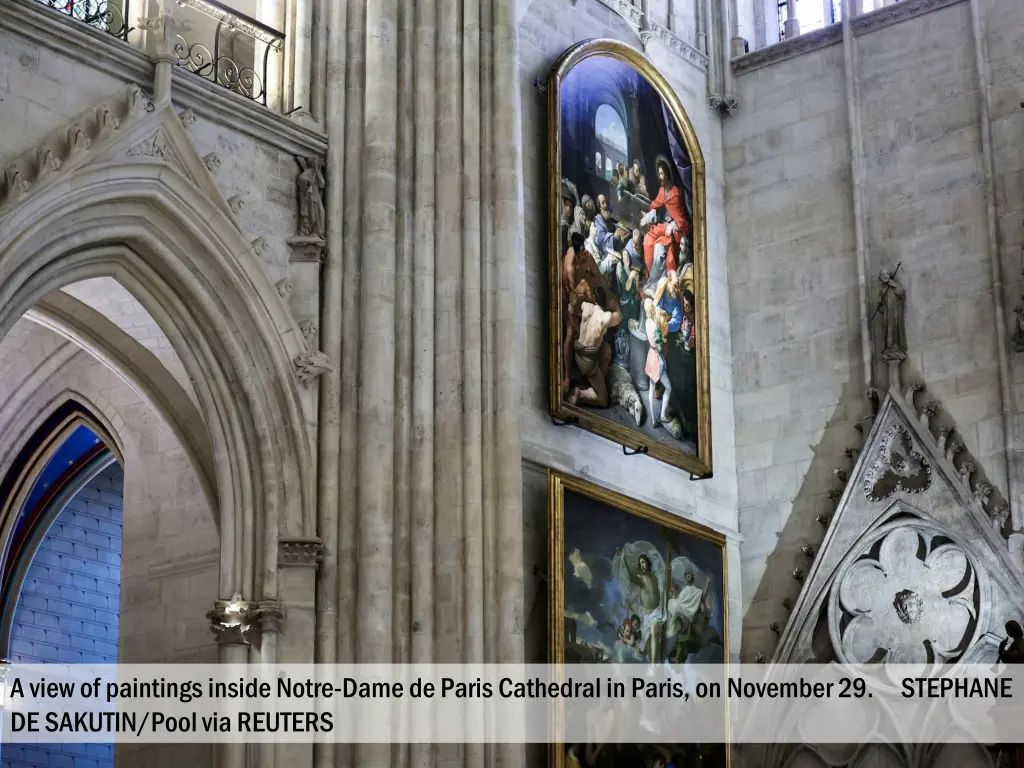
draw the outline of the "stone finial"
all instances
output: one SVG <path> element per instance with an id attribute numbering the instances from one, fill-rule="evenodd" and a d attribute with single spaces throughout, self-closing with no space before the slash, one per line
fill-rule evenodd
<path id="1" fill-rule="evenodd" d="M 829 489 L 826 493 L 827 497 L 830 501 L 835 502 L 839 501 L 842 497 L 844 491 L 837 489 Z"/>
<path id="2" fill-rule="evenodd" d="M 787 611 L 791 611 L 793 606 L 792 600 L 789 598 L 783 598 L 781 602 L 782 605 Z"/>
<path id="3" fill-rule="evenodd" d="M 977 468 L 973 461 L 963 461 L 958 469 L 958 473 L 961 480 L 970 487 L 970 478 Z"/>
<path id="4" fill-rule="evenodd" d="M 904 398 L 911 407 L 914 407 L 914 400 L 916 393 L 924 389 L 924 385 L 920 382 L 913 382 L 909 384 L 904 393 Z"/>
<path id="5" fill-rule="evenodd" d="M 91 140 L 85 133 L 79 124 L 74 124 L 68 128 L 67 135 L 67 141 L 68 149 L 65 158 L 70 158 L 78 156 L 88 150 L 91 145 Z"/>
<path id="6" fill-rule="evenodd" d="M 848 478 L 846 471 L 840 468 L 838 468 L 833 470 L 833 474 L 843 483 L 847 482 Z"/>
<path id="7" fill-rule="evenodd" d="M 191 108 L 186 108 L 179 116 L 182 126 L 187 129 L 194 125 L 197 119 L 195 113 Z"/>
<path id="8" fill-rule="evenodd" d="M 939 434 L 937 438 L 937 447 L 940 453 L 944 453 L 946 445 L 950 438 L 953 432 L 952 428 L 948 427 L 944 427 L 939 430 Z"/>
<path id="9" fill-rule="evenodd" d="M 829 517 L 823 514 L 817 514 L 814 521 L 827 528 L 831 522 Z"/>
<path id="10" fill-rule="evenodd" d="M 769 626 L 769 630 L 773 633 L 777 635 L 781 635 L 781 630 L 779 622 L 772 622 Z"/>
<path id="11" fill-rule="evenodd" d="M 211 152 L 204 156 L 203 160 L 208 170 L 212 172 L 220 168 L 222 164 L 222 160 L 218 152 Z"/>
<path id="12" fill-rule="evenodd" d="M 149 111 L 152 105 L 152 101 L 142 90 L 138 85 L 133 84 L 128 87 L 126 117 L 129 119 L 137 119 L 141 117 Z"/>
<path id="13" fill-rule="evenodd" d="M 767 658 L 762 652 L 758 652 L 755 657 L 755 662 L 759 664 L 763 664 L 767 662 Z"/>
<path id="14" fill-rule="evenodd" d="M 280 296 L 287 301 L 290 297 L 293 291 L 293 282 L 287 277 L 279 280 L 274 284 Z"/>
<path id="15" fill-rule="evenodd" d="M 279 566 L 304 567 L 317 567 L 323 559 L 324 548 L 322 542 L 317 537 L 298 537 L 279 540 L 278 562 Z"/>
<path id="16" fill-rule="evenodd" d="M 246 209 L 246 196 L 244 192 L 240 194 L 230 197 L 227 202 L 231 210 L 236 216 Z"/>
<path id="17" fill-rule="evenodd" d="M 19 168 L 14 165 L 10 165 L 4 172 L 5 188 L 6 198 L 10 200 L 16 200 L 21 198 L 28 192 L 30 185 L 28 181 L 24 179 Z"/>
<path id="18" fill-rule="evenodd" d="M 48 177 L 60 169 L 61 164 L 60 160 L 49 146 L 42 146 L 37 153 L 38 157 L 36 181 L 38 181 Z"/>
<path id="19" fill-rule="evenodd" d="M 97 111 L 96 121 L 97 125 L 95 137 L 98 139 L 103 139 L 108 137 L 114 133 L 119 127 L 120 123 L 108 107 L 100 107 Z"/>
<path id="20" fill-rule="evenodd" d="M 799 582 L 803 582 L 805 578 L 805 573 L 803 567 L 796 567 L 792 572 L 792 577 Z"/>
<path id="21" fill-rule="evenodd" d="M 844 451 L 844 455 L 849 459 L 854 460 L 859 453 L 859 449 L 850 447 L 852 448 L 848 448 Z"/>
<path id="22" fill-rule="evenodd" d="M 320 351 L 308 351 L 295 357 L 293 361 L 297 377 L 304 387 L 310 387 L 314 380 L 325 373 L 332 372 L 333 368 L 327 355 Z"/>
<path id="23" fill-rule="evenodd" d="M 938 413 L 940 409 L 938 402 L 933 400 L 926 403 L 922 408 L 920 413 L 919 420 L 923 427 L 927 430 L 930 428 L 931 421 Z"/>
<path id="24" fill-rule="evenodd" d="M 815 556 L 815 552 L 812 546 L 808 544 L 803 544 L 800 549 L 803 555 L 809 558 L 813 558 Z"/>

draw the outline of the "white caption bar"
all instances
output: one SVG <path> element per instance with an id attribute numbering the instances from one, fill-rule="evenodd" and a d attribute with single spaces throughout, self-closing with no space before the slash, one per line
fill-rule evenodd
<path id="1" fill-rule="evenodd" d="M 863 743 L 875 739 L 906 743 L 1013 743 L 1019 739 L 1024 700 L 1024 675 L 982 664 L 932 671 L 907 666 L 739 665 L 662 666 L 632 665 L 357 665 L 353 666 L 259 665 L 12 665 L 7 671 L 2 710 L 4 743 L 88 742 L 147 743 L 284 742 L 393 743 L 590 743 L 596 739 L 609 743 Z"/>

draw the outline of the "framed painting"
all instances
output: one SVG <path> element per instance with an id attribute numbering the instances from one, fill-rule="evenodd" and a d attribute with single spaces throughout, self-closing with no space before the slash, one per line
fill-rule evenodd
<path id="1" fill-rule="evenodd" d="M 704 527 L 587 482 L 549 470 L 549 659 L 552 664 L 727 664 L 728 655 L 728 596 L 726 537 Z M 550 768 L 584 768 L 609 765 L 672 766 L 700 765 L 722 768 L 729 765 L 729 749 L 723 744 L 618 745 L 574 744 L 551 746 Z"/>
<path id="2" fill-rule="evenodd" d="M 638 51 L 616 41 L 596 40 L 575 45 L 560 58 L 549 79 L 550 136 L 550 390 L 551 415 L 702 477 L 712 474 L 708 335 L 706 213 L 704 161 L 692 127 L 678 98 L 652 64 Z"/>

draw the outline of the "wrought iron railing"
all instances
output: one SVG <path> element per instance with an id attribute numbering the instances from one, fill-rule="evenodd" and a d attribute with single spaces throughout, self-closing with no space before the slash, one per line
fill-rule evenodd
<path id="1" fill-rule="evenodd" d="M 134 30 L 129 23 L 130 11 L 129 0 L 38 0 L 43 4 L 74 19 L 107 32 L 127 42 L 129 33 Z"/>
<path id="2" fill-rule="evenodd" d="M 267 93 L 277 90 L 281 81 L 285 34 L 214 0 L 175 0 L 178 6 L 175 16 L 191 22 L 189 34 L 193 40 L 178 34 L 173 48 L 179 66 L 218 85 L 269 107 Z M 36 0 L 42 4 L 75 20 L 104 31 L 132 45 L 147 45 L 139 32 L 129 37 L 137 29 L 131 25 L 130 0 Z M 146 6 L 145 0 L 137 6 Z"/>
<path id="3" fill-rule="evenodd" d="M 180 66 L 210 81 L 267 106 L 272 56 L 283 58 L 285 34 L 213 0 L 178 0 L 179 7 L 192 9 L 206 18 L 216 22 L 211 41 L 208 37 L 199 41 L 190 41 L 178 34 L 174 49 Z"/>

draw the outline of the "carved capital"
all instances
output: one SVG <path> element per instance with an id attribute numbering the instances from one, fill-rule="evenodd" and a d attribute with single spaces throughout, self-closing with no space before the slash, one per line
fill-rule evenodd
<path id="1" fill-rule="evenodd" d="M 255 637 L 253 630 L 258 629 L 259 607 L 257 603 L 251 601 L 243 600 L 240 594 L 235 593 L 230 600 L 216 600 L 213 608 L 206 615 L 210 622 L 211 630 L 216 636 L 218 644 L 252 645 Z"/>
<path id="2" fill-rule="evenodd" d="M 323 545 L 319 538 L 313 537 L 299 537 L 287 539 L 279 539 L 278 564 L 283 567 L 309 567 L 316 568 L 323 559 Z"/>
<path id="3" fill-rule="evenodd" d="M 258 609 L 258 624 L 261 637 L 271 633 L 275 634 L 279 634 L 283 628 L 285 616 L 283 609 L 279 601 L 274 600 L 264 600 L 259 602 Z"/>
<path id="4" fill-rule="evenodd" d="M 280 602 L 273 600 L 267 600 L 256 602 L 244 600 L 237 592 L 230 600 L 216 600 L 213 609 L 206 613 L 218 644 L 247 645 L 258 648 L 263 634 L 271 632 L 280 632 L 284 616 Z"/>
<path id="5" fill-rule="evenodd" d="M 332 372 L 333 368 L 327 355 L 319 351 L 308 351 L 295 357 L 293 361 L 297 378 L 306 387 L 310 387 L 317 378 L 325 373 Z"/>

